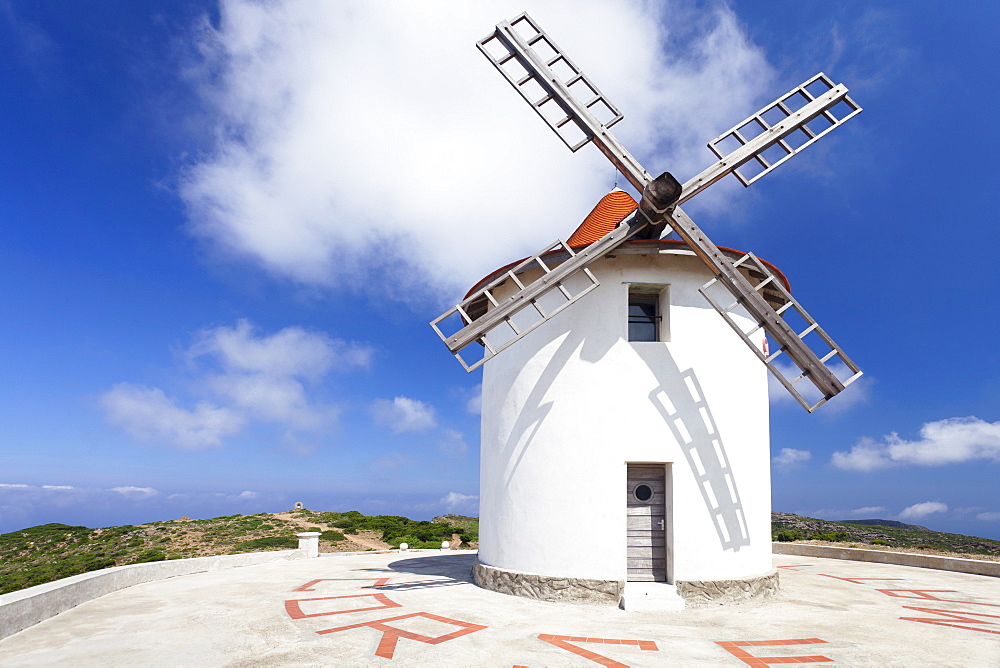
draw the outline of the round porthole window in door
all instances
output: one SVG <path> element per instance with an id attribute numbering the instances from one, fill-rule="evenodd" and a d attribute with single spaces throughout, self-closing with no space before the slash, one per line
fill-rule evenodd
<path id="1" fill-rule="evenodd" d="M 648 484 L 642 483 L 634 487 L 633 495 L 639 502 L 649 502 L 653 495 L 653 490 Z"/>

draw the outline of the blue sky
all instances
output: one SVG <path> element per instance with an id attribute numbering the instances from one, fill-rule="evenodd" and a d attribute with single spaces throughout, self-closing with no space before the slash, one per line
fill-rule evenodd
<path id="1" fill-rule="evenodd" d="M 820 70 L 846 85 L 865 112 L 748 189 L 722 182 L 685 207 L 718 244 L 754 251 L 785 271 L 797 297 L 866 371 L 864 379 L 812 416 L 777 393 L 771 406 L 774 509 L 834 519 L 878 516 L 999 539 L 1000 354 L 995 343 L 997 262 L 991 258 L 1000 238 L 993 217 L 998 136 L 992 113 L 1000 6 L 993 3 L 800 3 L 460 3 L 38 2 L 0 0 L 0 179 L 0 319 L 0 532 L 47 522 L 102 525 L 307 507 L 428 517 L 445 512 L 475 513 L 478 490 L 478 373 L 465 374 L 426 324 L 482 275 L 569 233 L 615 181 L 608 165 L 592 146 L 570 155 L 473 47 L 494 23 L 527 9 L 626 115 L 614 132 L 651 172 L 670 170 L 684 180 L 712 162 L 704 143 Z"/>

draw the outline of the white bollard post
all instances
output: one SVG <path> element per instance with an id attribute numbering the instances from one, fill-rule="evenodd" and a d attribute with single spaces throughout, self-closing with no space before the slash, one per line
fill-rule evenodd
<path id="1" fill-rule="evenodd" d="M 401 552 L 403 552 L 407 551 L 409 547 L 407 543 L 403 542 L 404 543 L 400 543 L 399 548 Z"/>
<path id="2" fill-rule="evenodd" d="M 449 541 L 442 541 L 441 548 L 443 550 L 447 550 L 451 547 Z"/>
<path id="3" fill-rule="evenodd" d="M 318 557 L 319 553 L 319 544 L 318 546 L 320 532 L 303 532 L 296 534 L 299 540 L 299 545 L 298 549 L 304 551 L 306 558 Z"/>

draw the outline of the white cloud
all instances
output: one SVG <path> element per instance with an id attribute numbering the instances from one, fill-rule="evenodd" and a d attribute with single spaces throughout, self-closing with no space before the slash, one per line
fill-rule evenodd
<path id="1" fill-rule="evenodd" d="M 867 437 L 861 439 L 849 452 L 834 452 L 831 462 L 839 468 L 847 470 L 869 471 L 898 465 L 911 464 L 935 466 L 979 460 L 1000 461 L 1000 421 L 991 423 L 971 417 L 952 418 L 926 423 L 920 429 L 920 440 L 908 441 L 903 439 L 895 432 L 883 437 L 882 443 Z"/>
<path id="2" fill-rule="evenodd" d="M 96 522 L 101 526 L 134 522 L 134 511 L 139 508 L 146 517 L 178 517 L 184 515 L 208 517 L 239 512 L 260 512 L 285 507 L 286 501 L 283 495 L 246 491 L 235 493 L 222 492 L 162 493 L 155 488 L 130 485 L 101 488 L 70 485 L 36 485 L 0 483 L 0 533 L 24 527 L 51 522 L 75 523 L 84 522 L 91 526 Z"/>
<path id="3" fill-rule="evenodd" d="M 887 509 L 881 506 L 868 506 L 849 510 L 824 509 L 816 510 L 814 516 L 818 517 L 835 519 L 846 518 L 864 518 L 869 519 L 881 513 L 884 513 Z"/>
<path id="4" fill-rule="evenodd" d="M 831 463 L 839 469 L 862 471 L 866 472 L 891 466 L 894 464 L 886 458 L 877 443 L 868 437 L 864 437 L 848 452 L 837 451 L 832 454 Z"/>
<path id="5" fill-rule="evenodd" d="M 448 428 L 442 429 L 442 436 L 438 442 L 438 448 L 443 454 L 450 455 L 462 455 L 467 452 L 468 448 L 463 436 L 459 431 Z"/>
<path id="6" fill-rule="evenodd" d="M 934 513 L 946 512 L 949 508 L 946 504 L 938 502 L 924 502 L 909 506 L 899 513 L 900 519 L 919 519 Z"/>
<path id="7" fill-rule="evenodd" d="M 297 327 L 287 327 L 270 336 L 257 336 L 252 325 L 247 320 L 240 320 L 235 327 L 220 327 L 202 332 L 188 351 L 189 358 L 193 360 L 209 356 L 223 369 L 222 373 L 208 377 L 207 385 L 221 399 L 255 419 L 284 423 L 295 429 L 314 429 L 336 418 L 336 410 L 331 406 L 316 406 L 309 402 L 303 381 L 317 381 L 329 371 L 368 366 L 372 352 L 370 346 L 334 339 L 323 333 L 307 331 Z"/>
<path id="8" fill-rule="evenodd" d="M 172 502 L 182 502 L 188 505 L 217 505 L 221 503 L 231 503 L 253 501 L 268 501 L 272 503 L 284 501 L 284 495 L 268 494 L 246 490 L 239 493 L 217 492 L 181 492 L 169 494 L 166 499 Z"/>
<path id="9" fill-rule="evenodd" d="M 573 156 L 473 46 L 497 21 L 518 15 L 522 6 L 514 2 L 388 3 L 314 3 L 223 1 L 218 29 L 202 24 L 185 74 L 202 94 L 214 144 L 182 173 L 178 189 L 188 210 L 191 231 L 224 252 L 256 261 L 270 272 L 308 284 L 354 286 L 398 297 L 456 295 L 483 274 L 570 232 L 611 185 L 613 171 L 604 157 L 590 147 Z M 711 10 L 685 2 L 582 0 L 572 3 L 533 2 L 532 15 L 627 116 L 613 131 L 655 174 L 667 168 L 684 180 L 714 161 L 703 144 L 780 94 L 762 50 L 751 43 L 732 10 L 721 3 Z M 489 231 L 488 243 L 472 241 L 469 227 Z M 716 205 L 737 188 L 713 187 Z"/>
<path id="10" fill-rule="evenodd" d="M 887 508 L 880 506 L 869 506 L 867 507 L 863 507 L 848 511 L 848 515 L 856 517 L 864 516 L 868 515 L 868 516 L 884 512 Z"/>
<path id="11" fill-rule="evenodd" d="M 433 427 L 437 424 L 433 407 L 421 401 L 403 396 L 398 396 L 391 400 L 376 400 L 372 407 L 373 416 L 376 422 L 387 426 L 395 433 L 400 433 L 414 431 L 424 431 Z"/>
<path id="12" fill-rule="evenodd" d="M 781 468 L 786 469 L 790 469 L 798 467 L 811 459 L 811 452 L 806 450 L 800 450 L 792 448 L 782 448 L 780 453 L 771 459 L 772 461 Z"/>
<path id="13" fill-rule="evenodd" d="M 220 445 L 223 438 L 236 433 L 244 426 L 245 418 L 238 412 L 202 401 L 197 404 L 194 410 L 187 410 L 178 406 L 175 400 L 168 398 L 161 389 L 138 386 L 127 383 L 119 383 L 99 398 L 109 422 L 142 441 L 164 441 L 183 448 L 194 449 Z"/>
<path id="14" fill-rule="evenodd" d="M 253 325 L 245 319 L 239 319 L 235 327 L 223 326 L 201 332 L 187 354 L 193 359 L 204 356 L 213 356 L 228 373 L 259 374 L 270 377 L 299 377 L 316 380 L 332 369 L 345 369 L 351 367 L 368 367 L 373 350 L 367 345 L 332 338 L 321 332 L 311 332 L 299 327 L 287 327 L 269 336 L 257 336 Z"/>
<path id="15" fill-rule="evenodd" d="M 976 514 L 976 520 L 987 521 L 1000 521 L 1000 512 L 984 512 Z"/>
<path id="16" fill-rule="evenodd" d="M 467 495 L 454 492 L 450 492 L 439 501 L 450 512 L 457 512 L 478 513 L 479 495 Z"/>
<path id="17" fill-rule="evenodd" d="M 161 389 L 121 383 L 100 397 L 100 401 L 109 422 L 141 440 L 167 443 L 190 449 L 220 445 L 224 439 L 239 432 L 249 423 L 260 421 L 276 423 L 290 430 L 314 430 L 332 423 L 339 414 L 335 406 L 311 401 L 306 384 L 316 384 L 329 372 L 369 366 L 372 352 L 368 345 L 331 338 L 322 332 L 311 332 L 298 327 L 287 327 L 271 335 L 259 335 L 247 320 L 239 320 L 234 327 L 222 326 L 200 332 L 184 355 L 196 375 L 195 390 L 211 396 L 211 400 L 202 396 L 193 409 L 183 408 L 176 399 L 168 398 Z"/>
<path id="18" fill-rule="evenodd" d="M 150 487 L 123 486 L 111 488 L 111 490 L 129 498 L 138 499 L 148 498 L 159 494 L 158 490 Z"/>
<path id="19" fill-rule="evenodd" d="M 467 400 L 465 406 L 467 412 L 474 415 L 480 415 L 482 411 L 482 385 L 478 384 L 473 390 L 471 395 Z"/>
<path id="20" fill-rule="evenodd" d="M 272 377 L 261 374 L 228 374 L 209 378 L 208 385 L 219 397 L 257 419 L 286 423 L 290 426 L 300 429 L 311 429 L 320 425 L 324 419 L 333 419 L 337 412 L 331 407 L 317 407 L 311 406 L 306 396 L 306 390 L 300 382 L 292 378 Z"/>

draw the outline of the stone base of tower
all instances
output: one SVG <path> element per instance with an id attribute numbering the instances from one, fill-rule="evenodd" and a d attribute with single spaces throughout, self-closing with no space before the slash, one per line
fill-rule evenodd
<path id="1" fill-rule="evenodd" d="M 588 603 L 618 606 L 624 587 L 624 581 L 554 577 L 508 570 L 486 565 L 477 561 L 473 567 L 474 582 L 480 587 L 501 593 L 546 601 Z"/>
<path id="2" fill-rule="evenodd" d="M 760 576 L 742 579 L 697 581 L 678 581 L 676 585 L 678 593 L 689 605 L 720 604 L 761 601 L 775 596 L 779 589 L 779 577 L 776 569 L 772 569 L 769 573 Z"/>
<path id="3" fill-rule="evenodd" d="M 473 580 L 478 586 L 496 592 L 544 601 L 586 603 L 619 606 L 627 583 L 617 580 L 602 580 L 547 576 L 504 569 L 486 565 L 477 561 L 473 566 Z M 677 593 L 687 605 L 732 604 L 762 601 L 775 596 L 779 589 L 779 578 L 776 568 L 767 573 L 756 577 L 740 579 L 697 581 L 677 581 L 676 586 Z"/>

